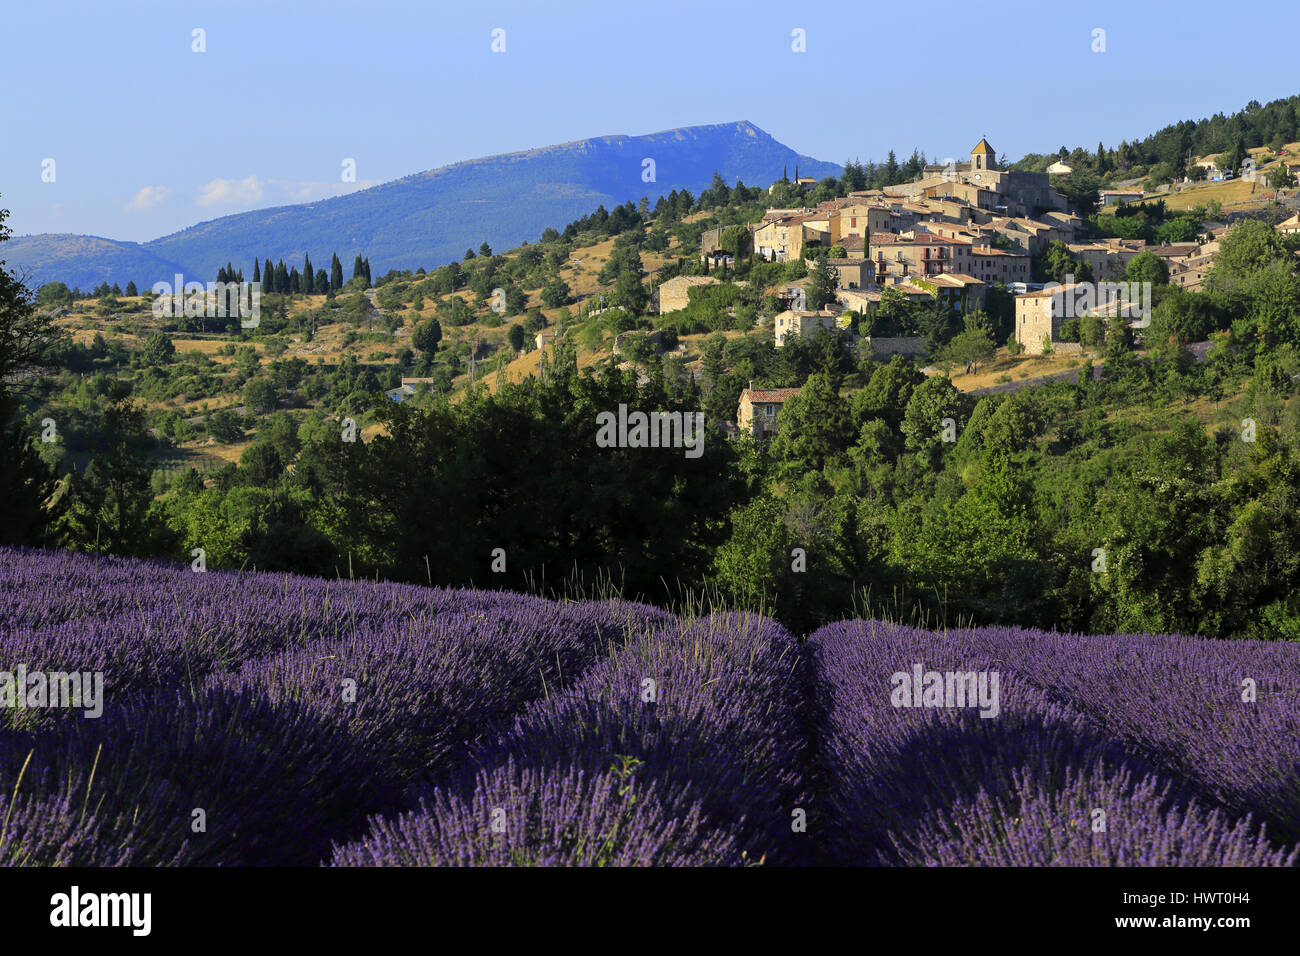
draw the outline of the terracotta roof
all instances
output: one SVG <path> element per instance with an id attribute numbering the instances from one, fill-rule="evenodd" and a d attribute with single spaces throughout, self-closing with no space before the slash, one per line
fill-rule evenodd
<path id="1" fill-rule="evenodd" d="M 891 233 L 881 233 L 872 235 L 872 245 L 882 245 L 943 246 L 962 246 L 967 245 L 971 243 L 928 232 L 921 232 L 913 238 Z"/>
<path id="2" fill-rule="evenodd" d="M 751 403 L 781 403 L 799 394 L 802 389 L 799 388 L 761 389 L 751 389 L 747 388 L 742 391 L 742 398 L 749 397 Z"/>
<path id="3" fill-rule="evenodd" d="M 661 289 L 665 286 L 675 283 L 679 285 L 693 286 L 713 285 L 720 284 L 720 280 L 711 275 L 707 276 L 683 276 L 679 275 L 663 282 L 659 287 Z"/>
<path id="4" fill-rule="evenodd" d="M 938 286 L 961 285 L 984 285 L 983 281 L 962 273 L 943 273 L 926 277 L 922 280 Z"/>

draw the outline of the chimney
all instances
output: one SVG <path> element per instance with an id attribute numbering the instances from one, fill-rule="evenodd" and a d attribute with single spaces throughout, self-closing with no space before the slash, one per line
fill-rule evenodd
<path id="1" fill-rule="evenodd" d="M 754 387 L 753 384 L 753 380 L 749 380 L 749 389 L 752 393 Z"/>

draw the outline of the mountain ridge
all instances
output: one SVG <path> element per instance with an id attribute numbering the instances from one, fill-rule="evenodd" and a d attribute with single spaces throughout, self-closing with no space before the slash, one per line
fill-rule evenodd
<path id="1" fill-rule="evenodd" d="M 677 188 L 697 192 L 709 185 L 715 168 L 731 185 L 740 180 L 752 185 L 775 181 L 788 166 L 819 177 L 839 174 L 841 166 L 799 154 L 747 120 L 673 128 L 641 135 L 612 134 L 457 161 L 336 197 L 235 213 L 206 220 L 142 243 L 70 234 L 39 234 L 13 237 L 4 250 L 12 265 L 29 272 L 37 283 L 56 280 L 85 288 L 105 282 L 136 281 L 142 288 L 162 279 L 170 281 L 175 268 L 206 281 L 228 260 L 250 272 L 253 258 L 273 257 L 297 266 L 308 253 L 319 268 L 336 251 L 346 267 L 357 253 L 368 257 L 379 272 L 437 266 L 486 241 L 502 249 L 538 239 L 545 227 L 560 228 L 603 205 L 607 208 L 647 196 L 651 202 Z M 642 180 L 645 160 L 653 160 L 654 181 Z M 87 238 L 112 245 L 85 250 Z"/>

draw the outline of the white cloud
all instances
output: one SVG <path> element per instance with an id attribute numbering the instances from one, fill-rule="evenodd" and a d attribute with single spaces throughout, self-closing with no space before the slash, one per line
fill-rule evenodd
<path id="1" fill-rule="evenodd" d="M 216 179 L 199 187 L 199 196 L 195 203 L 201 207 L 219 206 L 246 210 L 263 207 L 311 202 L 344 194 L 379 184 L 377 180 L 352 183 L 336 183 L 316 181 L 285 181 L 262 179 L 254 174 L 241 180 Z"/>
<path id="2" fill-rule="evenodd" d="M 261 180 L 255 175 L 251 175 L 242 180 L 222 179 L 215 179 L 199 187 L 200 195 L 196 204 L 202 207 L 230 205 L 255 205 L 260 203 L 265 193 L 266 182 Z"/>
<path id="3" fill-rule="evenodd" d="M 130 207 L 136 211 L 145 211 L 158 205 L 171 195 L 173 191 L 169 186 L 146 186 L 138 191 Z"/>

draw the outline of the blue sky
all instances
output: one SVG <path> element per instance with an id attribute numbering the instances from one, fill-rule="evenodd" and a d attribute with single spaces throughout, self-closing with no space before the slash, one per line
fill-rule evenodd
<path id="1" fill-rule="evenodd" d="M 606 134 L 637 134 L 702 123 L 748 119 L 798 151 L 829 161 L 882 159 L 892 146 L 905 156 L 916 146 L 932 157 L 962 156 L 982 135 L 1006 155 L 1142 137 L 1162 126 L 1300 92 L 1294 53 L 1300 9 L 1295 0 L 1267 0 L 1247 6 L 1184 0 L 1132 0 L 1066 4 L 1048 0 L 856 4 L 651 2 L 355 2 L 42 0 L 5 8 L 0 112 L 0 207 L 10 209 L 14 233 L 73 232 L 144 241 L 231 212 L 320 198 L 464 159 Z M 356 183 L 340 182 L 343 159 L 356 161 Z M 194 28 L 205 30 L 206 53 L 192 52 Z M 806 53 L 792 52 L 794 29 L 806 31 Z M 505 29 L 505 53 L 490 49 L 495 28 Z M 1106 52 L 1092 52 L 1096 28 L 1105 30 Z M 54 159 L 54 182 L 41 181 L 46 159 Z"/>

